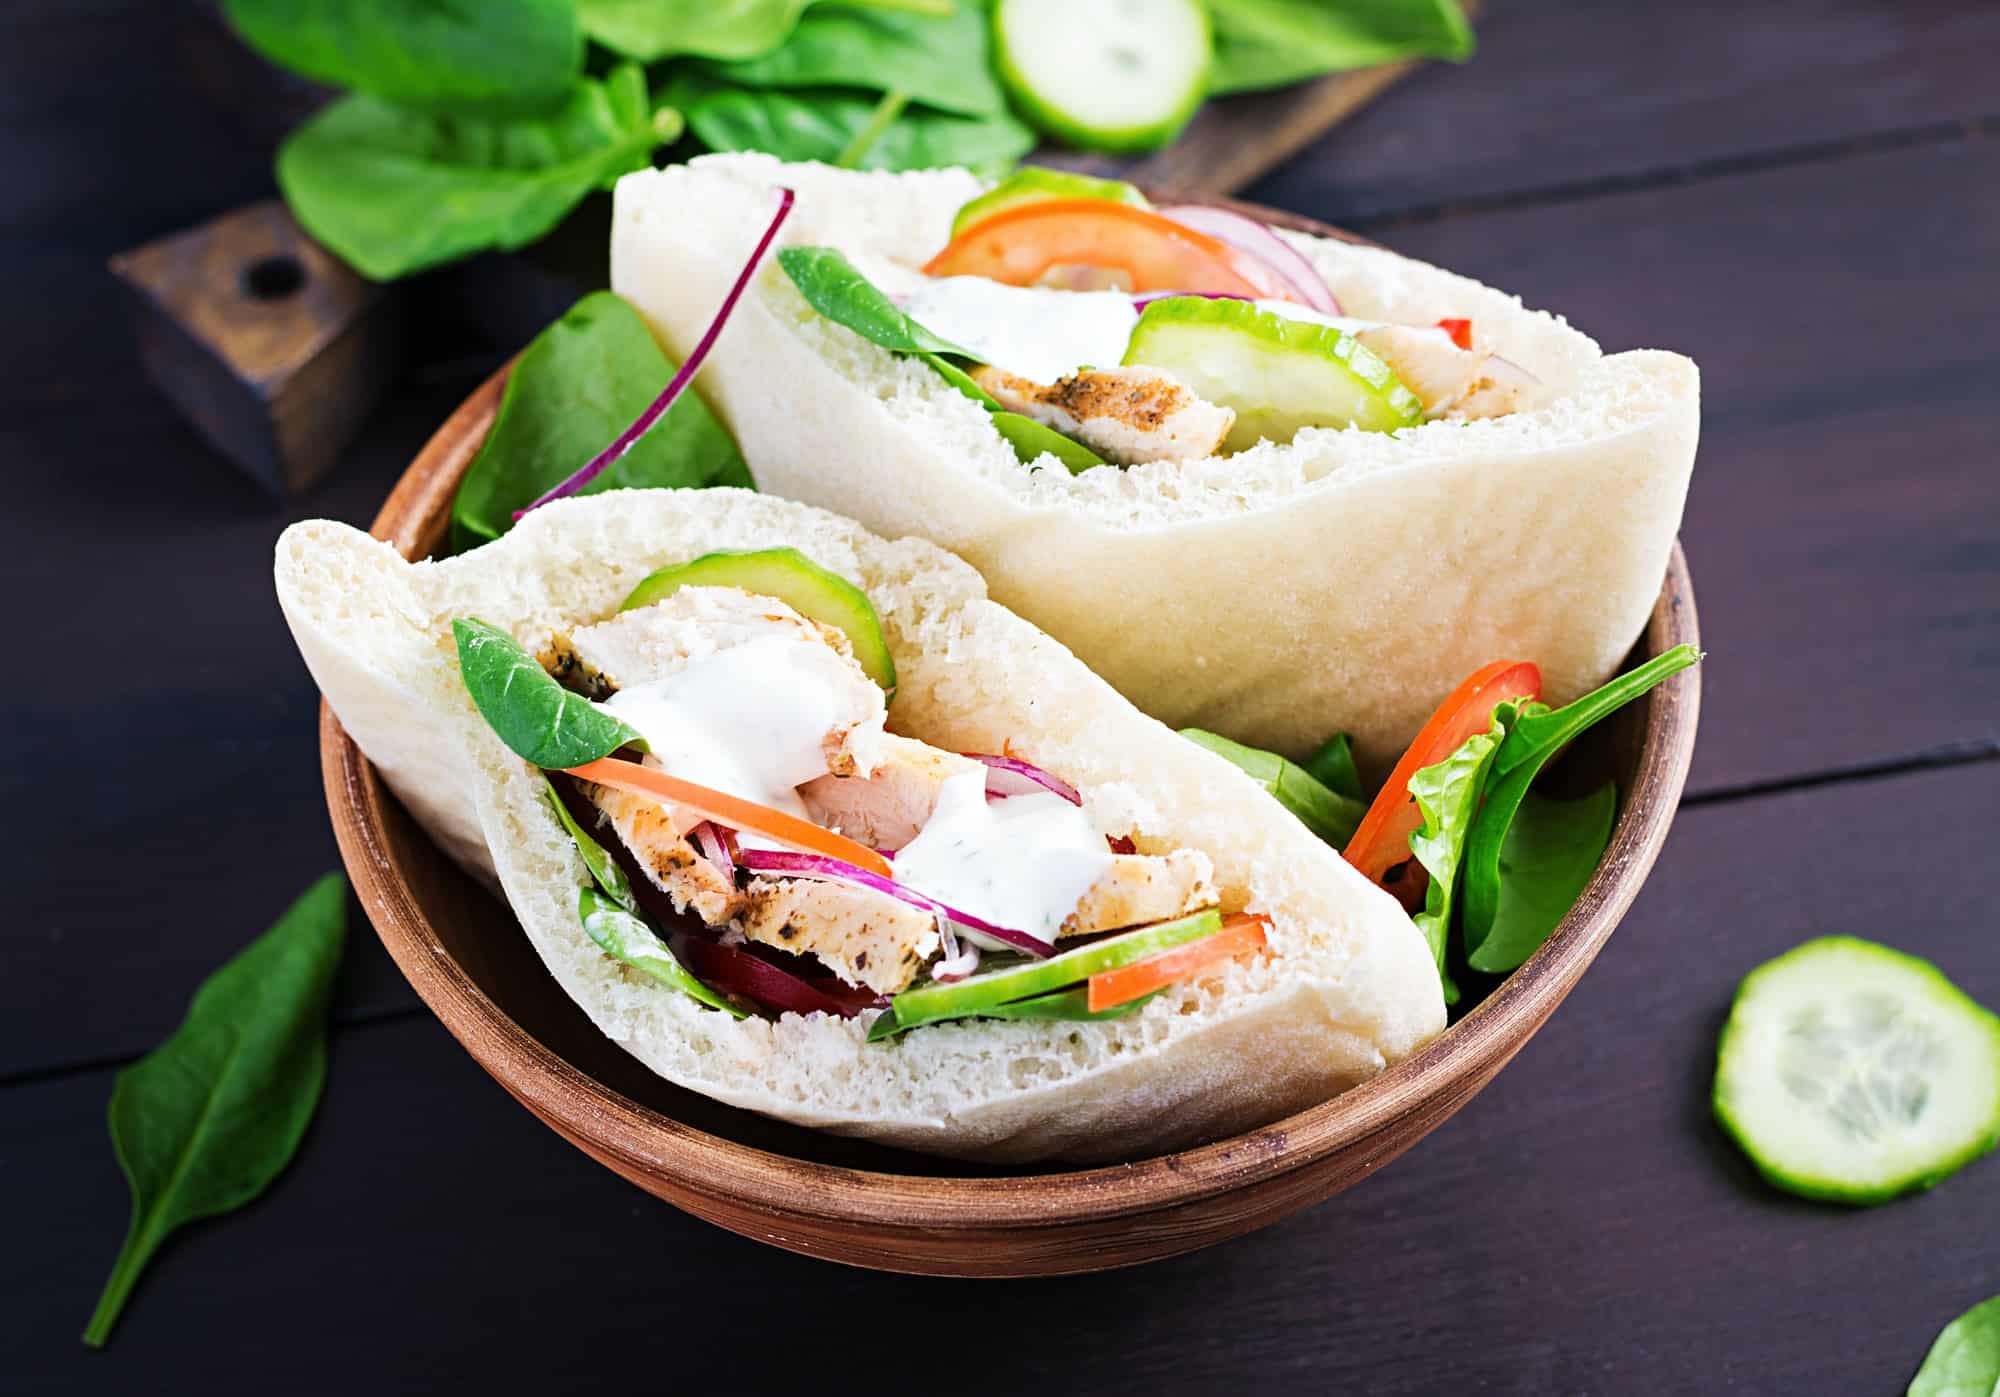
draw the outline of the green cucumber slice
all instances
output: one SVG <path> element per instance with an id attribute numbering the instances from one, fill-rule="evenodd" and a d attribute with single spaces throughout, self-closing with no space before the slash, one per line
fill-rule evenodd
<path id="1" fill-rule="evenodd" d="M 710 552 L 685 563 L 659 569 L 641 581 L 619 607 L 623 612 L 659 602 L 685 586 L 728 586 L 779 599 L 804 616 L 844 631 L 863 670 L 886 691 L 893 693 L 896 683 L 894 663 L 873 605 L 859 587 L 787 546 L 762 550 Z"/>
<path id="2" fill-rule="evenodd" d="M 1116 153 L 1153 150 L 1172 140 L 1203 100 L 1211 54 L 1210 28 L 1205 7 L 1196 0 L 1160 0 L 1138 7 L 1125 0 L 999 0 L 993 12 L 995 62 L 1003 82 L 1028 121 L 1048 134 L 1082 148 Z"/>
<path id="3" fill-rule="evenodd" d="M 578 903 L 579 917 L 585 933 L 607 953 L 658 982 L 687 995 L 701 1003 L 741 1019 L 747 1017 L 745 1012 L 711 989 L 680 964 L 670 950 L 644 921 L 592 888 L 580 888 Z"/>
<path id="4" fill-rule="evenodd" d="M 1422 422 L 1423 405 L 1382 360 L 1344 330 L 1263 311 L 1248 301 L 1171 296 L 1148 305 L 1134 330 L 1123 363 L 1167 370 L 1205 400 L 1233 408 L 1238 418 L 1222 449 L 1233 454 L 1264 440 L 1288 444 L 1304 426 L 1390 431 Z"/>
<path id="5" fill-rule="evenodd" d="M 1336 793 L 1305 768 L 1273 752 L 1250 747 L 1199 728 L 1185 728 L 1180 735 L 1225 758 L 1254 779 L 1319 838 L 1339 849 L 1352 838 L 1367 808 L 1363 802 Z"/>
<path id="6" fill-rule="evenodd" d="M 1753 970 L 1741 984 L 1719 1043 L 1713 1102 L 1716 1116 L 1770 1183 L 1803 1196 L 1869 1205 L 1932 1186 L 2000 1143 L 2000 1018 L 1968 997 L 1930 963 L 1866 940 L 1832 935 L 1811 941 Z"/>
<path id="7" fill-rule="evenodd" d="M 992 189 L 963 205 L 954 217 L 950 235 L 954 238 L 975 224 L 999 212 L 1033 202 L 1060 199 L 1101 199 L 1149 209 L 1152 205 L 1136 187 L 1126 182 L 1026 165 L 1016 170 Z"/>
<path id="8" fill-rule="evenodd" d="M 1164 991 L 1156 991 L 1108 1009 L 1094 1012 L 1088 1009 L 1088 987 L 1078 986 L 1048 994 L 994 1006 L 982 1011 L 980 1016 L 1006 1020 L 1082 1022 L 1110 1020 L 1127 1016 Z"/>
<path id="9" fill-rule="evenodd" d="M 923 1024 L 985 1014 L 995 1007 L 1074 985 L 1097 973 L 1131 963 L 1218 932 L 1223 924 L 1220 910 L 1213 909 L 1112 936 L 1044 960 L 1023 962 L 950 984 L 928 982 L 896 995 L 890 1012 L 881 1016 L 871 1030 L 870 1038 L 885 1037 Z"/>

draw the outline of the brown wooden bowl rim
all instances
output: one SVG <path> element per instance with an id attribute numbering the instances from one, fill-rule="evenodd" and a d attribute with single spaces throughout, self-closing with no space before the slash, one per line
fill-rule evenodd
<path id="1" fill-rule="evenodd" d="M 1543 946 L 1472 1011 L 1417 1053 L 1361 1086 L 1264 1128 L 1174 1153 L 1125 1164 L 996 1177 L 905 1174 L 804 1161 L 696 1129 L 608 1089 L 541 1044 L 499 1008 L 447 951 L 410 894 L 370 807 L 386 795 L 376 774 L 323 702 L 321 712 L 322 765 L 329 805 L 351 880 L 379 935 L 427 1005 L 493 1076 L 561 1134 L 627 1171 L 663 1178 L 682 1192 L 769 1211 L 774 1223 L 804 1217 L 872 1226 L 892 1216 L 912 1228 L 954 1230 L 1053 1228 L 1172 1209 L 1291 1173 L 1389 1128 L 1433 1100 L 1475 1091 L 1521 1046 L 1580 977 L 1635 898 L 1667 835 L 1691 761 L 1699 706 L 1699 669 L 1687 669 L 1645 699 L 1646 724 L 1634 788 L 1623 803 L 1606 854 L 1574 907 Z M 490 427 L 512 362 L 493 372 L 437 430 L 388 496 L 372 530 L 412 557 L 434 548 L 458 481 Z M 1644 638 L 1651 653 L 1700 641 L 1693 591 L 1684 555 L 1677 542 Z M 1309 219 L 1232 201 L 1212 200 L 1282 225 L 1357 242 L 1365 241 Z"/>

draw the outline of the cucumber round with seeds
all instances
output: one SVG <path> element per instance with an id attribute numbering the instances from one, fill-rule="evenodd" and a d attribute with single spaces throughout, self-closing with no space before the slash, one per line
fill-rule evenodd
<path id="1" fill-rule="evenodd" d="M 1968 997 L 1930 963 L 1863 939 L 1837 936 L 1812 940 L 1754 970 L 1742 981 L 1719 1043 L 1713 1103 L 1716 1116 L 1771 1184 L 1805 1196 L 1858 1204 L 1876 1204 L 1935 1184 L 2000 1143 L 2000 1018 Z"/>
<path id="2" fill-rule="evenodd" d="M 1044 133 L 1083 149 L 1119 153 L 1155 150 L 1173 140 L 1204 98 L 1211 53 L 1210 25 L 1200 0 L 999 0 L 993 11 L 994 52 L 1000 76 L 1023 115 Z"/>

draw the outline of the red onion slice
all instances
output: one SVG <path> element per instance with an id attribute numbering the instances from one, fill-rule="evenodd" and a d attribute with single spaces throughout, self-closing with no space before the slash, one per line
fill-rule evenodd
<path id="1" fill-rule="evenodd" d="M 1251 298 L 1234 293 L 1172 290 L 1164 290 L 1144 293 L 1133 297 L 1134 308 L 1142 313 L 1150 305 L 1158 300 L 1188 297 L 1196 297 L 1206 299 L 1221 299 L 1250 300 Z"/>
<path id="2" fill-rule="evenodd" d="M 968 939 L 962 945 L 956 936 L 948 919 L 940 918 L 938 924 L 941 940 L 941 958 L 933 964 L 930 974 L 933 979 L 949 983 L 968 978 L 980 964 L 981 952 L 979 946 Z"/>
<path id="3" fill-rule="evenodd" d="M 1054 955 L 1055 946 L 1027 932 L 1000 927 L 953 908 L 908 887 L 848 863 L 825 856 L 784 851 L 750 849 L 740 854 L 740 865 L 753 872 L 855 883 L 887 895 L 950 921 L 973 937 L 985 937 L 1041 959 Z"/>
<path id="4" fill-rule="evenodd" d="M 1159 214 L 1188 228 L 1214 238 L 1257 260 L 1294 292 L 1301 303 L 1330 315 L 1342 314 L 1339 303 L 1304 254 L 1284 240 L 1268 226 L 1232 210 L 1203 206 L 1177 206 L 1158 209 Z"/>
<path id="5" fill-rule="evenodd" d="M 580 469 L 513 515 L 516 520 L 548 503 L 575 494 L 623 456 L 655 425 L 693 380 L 791 210 L 796 197 L 792 189 L 780 187 L 780 206 L 707 329 L 660 395 L 620 435 Z"/>
<path id="6" fill-rule="evenodd" d="M 733 840 L 725 838 L 728 832 L 710 822 L 704 822 L 691 831 L 701 852 L 716 866 L 726 880 L 733 882 L 736 870 L 735 861 L 730 849 Z"/>
<path id="7" fill-rule="evenodd" d="M 989 754 L 965 753 L 967 757 L 987 766 L 987 789 L 989 798 L 1003 798 L 1046 790 L 1061 797 L 1073 805 L 1082 806 L 1080 794 L 1072 786 L 1050 773 L 1017 758 Z"/>

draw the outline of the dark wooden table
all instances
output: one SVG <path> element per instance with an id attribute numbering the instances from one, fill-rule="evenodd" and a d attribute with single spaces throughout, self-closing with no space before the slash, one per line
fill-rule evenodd
<path id="1" fill-rule="evenodd" d="M 313 691 L 269 595 L 270 543 L 290 517 L 367 518 L 425 433 L 505 350 L 434 311 L 417 368 L 325 486 L 278 509 L 197 441 L 141 377 L 106 255 L 269 192 L 268 138 L 186 47 L 179 4 L 15 0 L 0 53 L 7 200 L 0 221 L 1 581 L 17 621 L 6 695 L 0 884 L 9 899 L 0 1029 L 0 1392 L 778 1391 L 854 1379 L 965 1392 L 1898 1393 L 1941 1323 L 2000 1288 L 2000 1158 L 1976 1166 L 1929 1196 L 1855 1213 L 1769 1193 L 1709 1122 L 1713 1036 L 1740 975 L 1808 935 L 1854 931 L 1936 959 L 1986 1003 L 2000 1003 L 2000 930 L 1992 910 L 2000 795 L 2000 199 L 2000 9 L 1987 0 L 1494 4 L 1473 65 L 1428 70 L 1248 194 L 1344 224 L 1559 309 L 1610 347 L 1668 345 L 1702 363 L 1708 420 L 1685 531 L 1708 639 L 1703 736 L 1686 808 L 1655 876 L 1602 960 L 1547 1028 L 1481 1098 L 1377 1180 L 1235 1245 L 1138 1271 L 1056 1282 L 950 1283 L 870 1275 L 785 1255 L 693 1221 L 635 1191 L 536 1124 L 458 1050 L 358 923 L 343 978 L 328 1100 L 293 1169 L 262 1202 L 167 1247 L 102 1355 L 76 1340 L 125 1226 L 126 1193 L 103 1134 L 111 1076 L 177 1023 L 192 986 L 335 858 L 317 783 Z"/>

